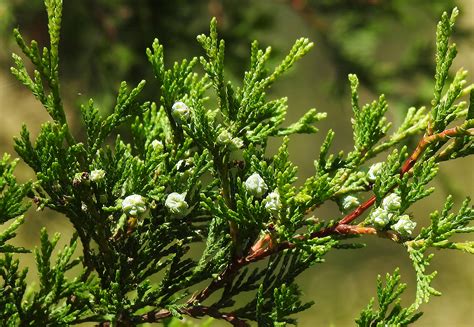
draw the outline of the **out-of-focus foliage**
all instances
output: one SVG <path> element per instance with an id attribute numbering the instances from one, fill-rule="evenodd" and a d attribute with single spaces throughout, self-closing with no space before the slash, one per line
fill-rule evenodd
<path id="1" fill-rule="evenodd" d="M 421 0 L 417 1 L 405 0 L 328 0 L 324 1 L 314 0 L 288 0 L 294 10 L 300 14 L 318 33 L 320 44 L 333 62 L 339 82 L 335 85 L 342 86 L 348 74 L 355 73 L 363 85 L 375 93 L 382 93 L 396 97 L 398 101 L 417 105 L 431 99 L 431 77 L 435 68 L 432 62 L 426 59 L 432 57 L 435 45 L 426 33 L 430 31 L 436 22 L 433 18 L 457 5 L 456 0 Z M 409 87 L 413 82 L 423 87 L 416 89 L 416 93 Z M 467 31 L 457 30 L 457 37 L 466 35 Z"/>
<path id="2" fill-rule="evenodd" d="M 68 37 L 63 40 L 61 51 L 62 60 L 67 68 L 65 72 L 67 78 L 79 81 L 89 92 L 93 92 L 99 97 L 115 89 L 115 84 L 122 79 L 133 82 L 153 78 L 144 59 L 144 50 L 157 36 L 167 48 L 176 50 L 183 49 L 196 53 L 199 49 L 194 37 L 207 31 L 210 17 L 215 16 L 219 18 L 220 30 L 227 42 L 234 44 L 234 51 L 227 54 L 235 70 L 242 68 L 241 62 L 246 58 L 248 51 L 247 45 L 256 31 L 269 28 L 271 19 L 269 12 L 258 8 L 262 6 L 250 0 L 233 1 L 229 0 L 192 1 L 182 0 L 173 1 L 163 0 L 82 0 L 80 1 L 64 1 L 64 10 L 75 14 L 64 16 L 62 30 Z M 45 18 L 42 1 L 32 0 L 7 0 L 0 4 L 0 28 L 1 38 L 6 42 L 10 38 L 12 27 L 19 27 L 29 39 L 36 39 L 41 46 L 48 41 L 48 30 L 42 23 Z"/>
<path id="3" fill-rule="evenodd" d="M 417 105 L 429 99 L 434 68 L 430 59 L 435 48 L 428 35 L 435 23 L 434 18 L 454 7 L 457 1 L 453 0 L 335 0 L 270 0 L 266 1 L 234 0 L 177 1 L 155 0 L 84 0 L 80 1 L 65 1 L 64 6 L 67 11 L 76 14 L 64 17 L 63 30 L 69 37 L 63 41 L 62 60 L 66 67 L 67 77 L 80 82 L 84 91 L 93 91 L 99 99 L 104 96 L 104 91 L 111 92 L 114 86 L 121 78 L 134 83 L 151 77 L 143 57 L 143 51 L 156 36 L 171 53 L 186 49 L 187 53 L 196 53 L 198 48 L 191 49 L 196 35 L 205 32 L 210 17 L 217 16 L 222 37 L 231 47 L 226 55 L 230 59 L 226 68 L 237 74 L 242 74 L 249 42 L 255 38 L 256 33 L 270 31 L 276 22 L 272 17 L 276 11 L 294 12 L 299 15 L 316 34 L 315 40 L 332 63 L 336 73 L 335 92 L 345 90 L 346 76 L 350 73 L 357 74 L 362 85 L 376 94 L 382 93 L 396 97 L 399 103 Z M 19 26 L 30 39 L 38 40 L 41 45 L 47 40 L 47 30 L 40 23 L 44 18 L 41 1 L 23 0 L 6 0 L 0 7 L 2 18 L 0 25 L 1 39 L 7 40 L 12 27 Z M 415 92 L 408 86 L 413 83 L 423 86 Z M 466 34 L 458 30 L 458 36 Z M 415 11 L 422 14 L 412 15 Z"/>

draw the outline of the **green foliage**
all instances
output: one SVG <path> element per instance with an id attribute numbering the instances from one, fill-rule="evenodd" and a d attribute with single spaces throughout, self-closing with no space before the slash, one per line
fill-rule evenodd
<path id="1" fill-rule="evenodd" d="M 405 160 L 407 155 L 407 150 L 405 146 L 399 150 L 395 148 L 392 153 L 388 155 L 387 159 L 383 164 L 380 173 L 376 177 L 374 184 L 374 192 L 377 197 L 379 204 L 383 198 L 388 192 L 399 184 L 400 184 L 399 172 L 402 165 Z"/>
<path id="2" fill-rule="evenodd" d="M 474 231 L 473 227 L 468 225 L 474 218 L 474 207 L 470 204 L 470 200 L 466 199 L 457 213 L 449 213 L 454 204 L 451 196 L 448 198 L 441 213 L 436 211 L 431 214 L 431 225 L 422 229 L 419 235 L 413 240 L 406 243 L 407 249 L 412 260 L 417 274 L 417 287 L 415 307 L 417 307 L 423 302 L 428 302 L 430 295 L 441 295 L 441 293 L 435 290 L 431 285 L 432 280 L 436 276 L 436 272 L 429 274 L 425 274 L 425 270 L 434 254 L 424 255 L 429 248 L 444 249 L 454 249 L 463 251 L 469 253 L 474 253 L 474 245 L 472 241 L 458 242 L 450 240 L 450 237 L 459 233 L 470 233 Z"/>
<path id="3" fill-rule="evenodd" d="M 399 212 L 404 212 L 411 205 L 434 192 L 434 187 L 426 189 L 423 187 L 427 184 L 435 177 L 438 171 L 438 165 L 436 164 L 434 159 L 430 159 L 430 160 L 418 162 L 413 168 L 413 178 L 409 183 L 409 176 L 407 175 L 403 176 L 403 178 L 400 182 L 399 189 L 402 200 L 402 205 Z"/>
<path id="4" fill-rule="evenodd" d="M 353 124 L 355 147 L 355 157 L 368 151 L 384 136 L 390 127 L 390 125 L 384 116 L 388 106 L 383 95 L 377 100 L 360 108 L 358 101 L 358 96 L 357 92 L 358 84 L 358 78 L 354 75 L 349 75 L 349 79 L 351 84 L 352 104 L 352 108 L 354 113 Z"/>
<path id="5" fill-rule="evenodd" d="M 50 240 L 44 228 L 41 232 L 41 248 L 35 250 L 35 256 L 40 282 L 38 291 L 27 290 L 26 276 L 27 269 L 19 270 L 19 261 L 14 259 L 8 253 L 0 262 L 0 274 L 3 280 L 2 295 L 0 318 L 7 326 L 20 324 L 26 326 L 34 326 L 40 324 L 59 326 L 67 326 L 76 321 L 83 315 L 90 312 L 87 304 L 89 300 L 89 294 L 95 285 L 93 278 L 88 278 L 82 275 L 71 280 L 64 274 L 80 263 L 80 258 L 72 259 L 77 245 L 77 237 L 73 238 L 68 246 L 64 247 L 62 251 L 58 253 L 54 265 L 50 262 L 52 253 L 59 239 L 58 234 Z"/>
<path id="6" fill-rule="evenodd" d="M 264 325 L 285 326 L 289 323 L 295 323 L 295 320 L 285 318 L 288 316 L 304 310 L 310 307 L 313 303 L 302 304 L 299 298 L 300 293 L 294 284 L 289 288 L 284 284 L 279 288 L 274 288 L 273 302 L 277 305 L 271 308 L 271 312 L 266 320 L 265 314 L 259 306 L 264 306 L 264 303 L 260 303 L 263 294 L 260 290 L 264 288 L 260 288 L 257 294 L 257 307 L 259 320 L 259 324 Z"/>
<path id="7" fill-rule="evenodd" d="M 413 308 L 403 308 L 400 303 L 400 296 L 405 290 L 407 285 L 400 282 L 400 275 L 398 269 L 391 275 L 386 273 L 385 286 L 383 284 L 382 277 L 379 275 L 377 279 L 377 286 L 378 310 L 374 311 L 374 299 L 372 298 L 367 308 L 361 312 L 361 316 L 356 321 L 357 325 L 369 327 L 376 326 L 406 326 L 414 322 L 419 319 L 422 313 L 414 313 Z"/>
<path id="8" fill-rule="evenodd" d="M 408 325 L 420 317 L 419 306 L 438 293 L 430 284 L 437 273 L 425 273 L 432 256 L 424 253 L 430 248 L 451 248 L 473 253 L 472 242 L 459 243 L 450 240 L 452 234 L 472 232 L 473 209 L 466 200 L 458 214 L 448 214 L 454 204 L 449 199 L 442 214 L 432 213 L 432 225 L 413 236 L 415 222 L 405 213 L 414 203 L 434 192 L 427 185 L 438 172 L 438 162 L 466 155 L 473 149 L 472 107 L 456 100 L 471 91 L 472 85 L 463 89 L 465 73 L 458 74 L 444 92 L 454 47 L 446 46 L 457 11 L 450 17 L 444 14 L 438 32 L 437 80 L 432 112 L 411 108 L 399 129 L 387 137 L 391 124 L 384 117 L 388 107 L 384 97 L 362 107 L 358 104 L 357 77 L 350 75 L 352 94 L 354 150 L 349 153 L 330 154 L 335 132 L 329 131 L 315 163 L 315 174 L 298 185 L 297 167 L 289 160 L 288 135 L 317 132 L 313 124 L 327 116 L 311 108 L 298 122 L 285 127 L 286 98 L 268 100 L 268 88 L 313 46 L 309 39 L 298 39 L 279 65 L 269 69 L 270 48 L 260 49 L 257 42 L 251 44 L 249 68 L 241 85 L 225 80 L 224 71 L 224 41 L 218 38 L 216 19 L 211 21 L 209 34 L 197 37 L 206 55 L 167 67 L 162 44 L 156 39 L 146 53 L 159 85 L 159 102 L 143 101 L 139 98 L 144 82 L 129 90 L 125 82 L 120 85 L 115 107 L 103 118 L 93 100 L 82 106 L 85 140 L 76 140 L 70 132 L 59 92 L 58 48 L 62 0 L 46 0 L 50 45 L 40 52 L 34 40 L 27 47 L 19 32 L 15 32 L 20 48 L 36 68 L 31 79 L 20 56 L 15 55 L 13 74 L 35 94 L 53 120 L 42 125 L 39 135 L 32 141 L 25 125 L 16 141 L 15 150 L 37 175 L 34 184 L 18 185 L 12 175 L 13 164 L 5 157 L 1 163 L 1 222 L 16 218 L 0 239 L 4 256 L 0 263 L 4 297 L 0 302 L 0 316 L 11 325 L 68 325 L 88 322 L 121 326 L 160 322 L 173 327 L 174 319 L 210 317 L 226 321 L 236 326 L 247 326 L 251 320 L 263 326 L 282 326 L 296 323 L 296 314 L 312 305 L 303 302 L 296 278 L 318 262 L 332 249 L 359 249 L 363 244 L 346 242 L 356 236 L 377 235 L 406 246 L 417 275 L 416 301 L 408 308 L 401 308 L 399 297 L 405 288 L 397 271 L 386 277 L 385 288 L 379 277 L 377 290 L 379 309 L 372 309 L 373 301 L 356 322 L 362 326 Z M 28 193 L 40 209 L 46 207 L 63 214 L 71 223 L 75 232 L 71 242 L 58 253 L 53 253 L 60 235 L 49 238 L 45 230 L 41 231 L 41 246 L 35 252 L 40 287 L 27 290 L 26 275 L 10 252 L 22 251 L 2 244 L 13 236 L 27 207 L 21 201 Z M 326 202 L 334 202 L 348 213 L 325 220 L 310 215 Z M 390 148 L 390 154 L 381 165 L 368 168 L 365 162 Z M 282 144 L 274 156 L 267 153 L 269 137 L 283 137 Z M 423 133 L 411 156 L 403 141 Z M 374 211 L 360 223 L 354 223 L 374 204 Z M 352 211 L 343 204 L 348 197 L 356 204 Z M 358 200 L 371 193 L 372 197 L 359 205 Z M 131 132 L 122 137 L 118 132 L 128 128 Z M 195 72 L 199 61 L 202 67 L 202 73 Z M 82 256 L 75 252 L 80 241 Z M 73 268 L 78 277 L 68 278 Z M 448 127 L 455 121 L 463 121 L 454 127 Z"/>
<path id="9" fill-rule="evenodd" d="M 12 219 L 13 221 L 7 228 L 0 232 L 0 253 L 23 252 L 27 252 L 26 249 L 6 244 L 7 241 L 15 237 L 17 230 L 24 220 L 24 216 L 23 215 L 29 207 L 29 205 L 23 201 L 30 190 L 30 183 L 24 184 L 18 184 L 13 174 L 17 161 L 9 162 L 11 157 L 5 153 L 0 161 L 0 224 L 4 224 Z"/>

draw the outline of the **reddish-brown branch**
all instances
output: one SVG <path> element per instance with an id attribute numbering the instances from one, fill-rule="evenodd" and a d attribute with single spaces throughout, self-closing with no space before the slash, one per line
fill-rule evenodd
<path id="1" fill-rule="evenodd" d="M 439 133 L 425 136 L 420 140 L 417 146 L 411 155 L 405 161 L 400 171 L 400 177 L 403 177 L 415 164 L 426 149 L 428 145 L 434 142 L 447 140 L 451 137 L 460 135 L 466 132 L 462 126 L 457 126 L 452 128 L 445 130 Z M 363 203 L 353 211 L 349 214 L 342 218 L 338 223 L 338 225 L 348 224 L 353 221 L 357 218 L 375 203 L 377 197 L 373 196 Z"/>
<path id="2" fill-rule="evenodd" d="M 247 322 L 239 318 L 233 313 L 223 313 L 214 308 L 210 307 L 202 306 L 193 306 L 188 309 L 185 309 L 184 312 L 190 316 L 197 318 L 205 316 L 209 316 L 218 319 L 224 320 L 228 322 L 234 326 L 241 327 L 246 327 L 250 325 Z"/>
<path id="3" fill-rule="evenodd" d="M 154 322 L 158 322 L 166 318 L 168 318 L 172 316 L 171 312 L 170 311 L 166 309 L 161 309 L 163 310 L 155 311 L 151 311 L 141 316 L 140 319 L 143 322 L 150 322 L 148 323 Z"/>
<path id="4" fill-rule="evenodd" d="M 360 205 L 353 211 L 349 214 L 347 215 L 339 221 L 338 225 L 341 225 L 348 224 L 354 220 L 358 217 L 374 204 L 376 200 L 376 196 L 372 196 L 372 197 Z"/>
<path id="5" fill-rule="evenodd" d="M 217 278 L 213 279 L 209 285 L 201 291 L 196 293 L 189 299 L 187 303 L 191 305 L 196 303 L 200 303 L 210 296 L 213 292 L 220 288 L 228 282 L 229 278 L 231 278 L 240 268 L 244 266 L 242 263 L 242 259 L 237 259 L 229 264 L 224 272 Z"/>
<path id="6" fill-rule="evenodd" d="M 296 243 L 288 242 L 284 242 L 276 244 L 273 243 L 267 243 L 273 245 L 255 252 L 251 253 L 244 257 L 237 259 L 229 265 L 225 271 L 221 274 L 219 278 L 215 279 L 205 288 L 199 292 L 194 294 L 188 302 L 189 305 L 200 303 L 209 297 L 213 293 L 218 290 L 223 286 L 243 267 L 253 262 L 259 261 L 271 255 L 287 249 L 291 249 L 296 247 Z M 331 228 L 324 229 L 311 235 L 311 238 L 322 237 L 335 234 L 344 235 L 360 235 L 364 234 L 371 235 L 376 235 L 394 240 L 399 242 L 399 238 L 397 234 L 392 232 L 380 232 L 375 229 L 376 228 L 342 224 Z M 301 240 L 303 236 L 296 237 Z"/>
<path id="7" fill-rule="evenodd" d="M 407 159 L 402 167 L 400 174 L 402 176 L 406 173 L 412 168 L 426 148 L 429 145 L 434 142 L 440 141 L 444 141 L 452 137 L 463 135 L 466 131 L 463 126 L 458 126 L 451 128 L 447 129 L 439 133 L 425 136 L 421 139 L 416 148 L 409 158 Z"/>
<path id="8" fill-rule="evenodd" d="M 249 326 L 247 322 L 239 318 L 233 313 L 223 313 L 216 309 L 216 308 L 198 305 L 194 305 L 187 308 L 178 309 L 180 313 L 195 318 L 199 318 L 205 316 L 209 316 L 218 319 L 224 320 L 228 322 L 234 326 L 241 327 L 245 327 Z M 149 323 L 155 322 L 159 322 L 166 318 L 172 317 L 170 310 L 163 309 L 158 311 L 151 311 L 139 317 L 140 323 L 148 322 Z"/>
<path id="9" fill-rule="evenodd" d="M 257 241 L 247 256 L 235 259 L 219 277 L 215 279 L 205 288 L 199 292 L 194 294 L 188 302 L 190 308 L 194 308 L 196 304 L 200 303 L 206 299 L 214 292 L 219 289 L 235 276 L 241 268 L 253 262 L 261 260 L 271 255 L 287 249 L 295 248 L 297 243 L 289 242 L 276 243 L 272 241 L 271 236 L 267 234 Z M 390 231 L 379 231 L 372 227 L 367 227 L 349 224 L 359 217 L 376 202 L 376 197 L 372 196 L 353 211 L 344 217 L 335 225 L 313 233 L 309 236 L 311 239 L 333 235 L 375 235 L 390 239 L 398 243 L 401 239 L 397 233 Z M 458 126 L 436 134 L 425 136 L 421 139 L 412 154 L 406 160 L 402 166 L 400 173 L 401 177 L 408 173 L 418 160 L 429 144 L 434 142 L 446 140 L 451 137 L 463 134 L 465 131 L 463 127 Z M 236 317 L 231 314 L 224 314 L 236 321 L 240 321 Z M 294 238 L 299 241 L 304 240 L 305 236 L 301 235 Z M 221 313 L 220 319 L 224 319 L 232 323 L 232 321 L 224 318 Z M 235 325 L 238 326 L 247 326 L 245 322 L 240 322 L 244 325 Z M 199 308 L 204 308 L 201 306 L 196 306 Z"/>
<path id="10" fill-rule="evenodd" d="M 250 254 L 231 263 L 219 278 L 215 279 L 204 289 L 196 294 L 187 302 L 188 306 L 178 310 L 181 314 L 196 318 L 207 316 L 226 321 L 234 326 L 241 327 L 246 327 L 250 325 L 234 313 L 224 313 L 213 307 L 205 306 L 199 304 L 210 296 L 214 292 L 221 288 L 228 281 L 230 277 L 235 275 L 241 268 L 253 262 L 261 260 L 275 253 L 288 249 L 295 248 L 297 244 L 289 242 L 284 242 L 274 246 L 270 246 L 257 253 Z M 379 231 L 372 227 L 368 227 L 342 224 L 329 231 L 329 229 L 320 231 L 317 236 L 315 233 L 313 237 L 323 237 L 334 233 L 344 235 L 377 235 L 398 242 L 400 239 L 397 233 L 386 231 Z M 137 318 L 140 323 L 148 322 L 149 323 L 161 321 L 172 316 L 171 312 L 167 309 L 163 309 L 158 311 L 151 311 Z M 99 325 L 102 326 L 110 326 L 110 322 L 106 322 Z"/>

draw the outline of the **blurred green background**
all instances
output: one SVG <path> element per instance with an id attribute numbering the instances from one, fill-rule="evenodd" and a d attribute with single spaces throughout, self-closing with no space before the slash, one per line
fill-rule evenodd
<path id="1" fill-rule="evenodd" d="M 271 97 L 289 96 L 288 123 L 293 122 L 312 106 L 328 113 L 328 119 L 320 124 L 320 134 L 292 137 L 290 144 L 291 159 L 299 166 L 299 176 L 304 179 L 313 173 L 313 161 L 317 156 L 321 140 L 329 128 L 336 130 L 335 149 L 348 150 L 352 149 L 347 73 L 357 73 L 362 83 L 362 102 L 370 101 L 381 92 L 387 95 L 391 108 L 388 114 L 397 126 L 409 106 L 429 105 L 433 72 L 433 52 L 436 22 L 443 10 L 451 10 L 456 4 L 462 12 L 455 37 L 460 51 L 453 68 L 465 67 L 474 75 L 474 1 L 470 0 L 392 0 L 262 0 L 258 1 L 242 0 L 163 1 L 143 0 L 85 0 L 64 2 L 63 40 L 61 46 L 62 87 L 69 118 L 76 134 L 81 135 L 78 106 L 92 96 L 100 103 L 104 112 L 110 110 L 120 81 L 135 82 L 143 78 L 149 80 L 143 98 L 157 100 L 157 86 L 143 52 L 156 36 L 165 46 L 165 54 L 169 60 L 202 54 L 194 39 L 196 35 L 207 31 L 210 17 L 218 17 L 220 33 L 226 41 L 227 78 L 238 82 L 248 63 L 249 42 L 257 38 L 263 46 L 272 45 L 275 61 L 281 58 L 297 37 L 306 36 L 315 42 L 315 49 L 298 64 L 293 71 L 273 87 Z M 332 251 L 327 257 L 327 262 L 314 267 L 299 277 L 306 299 L 317 301 L 312 308 L 299 316 L 300 326 L 351 326 L 360 311 L 375 294 L 376 275 L 391 272 L 399 265 L 404 280 L 410 285 L 402 300 L 408 304 L 413 298 L 414 272 L 402 247 L 380 239 L 366 238 L 368 247 L 361 250 Z M 0 152 L 14 153 L 12 136 L 19 134 L 21 123 L 26 123 L 34 136 L 41 123 L 50 119 L 30 93 L 9 75 L 10 53 L 17 50 L 11 37 L 11 29 L 18 26 L 25 35 L 44 44 L 47 40 L 46 19 L 41 0 L 0 0 L 0 116 L 2 120 L 0 131 Z M 466 254 L 454 252 L 438 252 L 431 267 L 440 272 L 433 285 L 444 293 L 422 308 L 425 313 L 416 326 L 474 326 L 474 259 Z M 447 194 L 453 194 L 458 204 L 465 195 L 474 196 L 474 157 L 442 164 L 434 195 L 417 205 L 412 211 L 420 226 L 427 222 L 428 213 L 440 208 Z M 51 232 L 58 231 L 64 235 L 63 242 L 71 235 L 70 225 L 64 218 L 48 210 L 36 214 L 33 207 L 29 213 L 16 243 L 28 247 L 38 245 L 39 227 L 46 226 Z M 322 218 L 332 218 L 340 215 L 335 206 L 322 207 L 317 215 Z M 20 164 L 18 171 L 21 181 L 32 177 L 31 170 Z M 32 255 L 22 255 L 24 265 L 34 272 Z M 275 140 L 268 151 L 273 151 L 279 144 Z"/>

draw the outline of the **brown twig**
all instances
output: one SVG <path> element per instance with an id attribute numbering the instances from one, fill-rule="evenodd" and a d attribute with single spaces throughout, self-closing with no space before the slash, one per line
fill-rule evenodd
<path id="1" fill-rule="evenodd" d="M 257 252 L 251 253 L 244 257 L 237 259 L 229 265 L 225 271 L 217 278 L 212 281 L 208 286 L 199 292 L 194 294 L 188 302 L 189 305 L 202 302 L 228 282 L 241 268 L 253 262 L 259 261 L 273 254 L 283 251 L 283 250 L 295 248 L 298 244 L 291 242 L 282 242 L 274 246 L 270 246 Z M 311 234 L 311 238 L 322 237 L 336 234 L 343 235 L 375 235 L 393 240 L 394 241 L 399 242 L 400 238 L 397 233 L 378 231 L 372 227 L 367 227 L 344 224 L 340 224 L 331 228 L 324 229 L 318 232 Z M 302 240 L 305 236 L 298 236 L 297 239 Z"/>
<path id="2" fill-rule="evenodd" d="M 360 205 L 353 211 L 349 214 L 347 215 L 338 222 L 338 225 L 343 225 L 351 223 L 353 221 L 363 213 L 374 204 L 376 200 L 376 196 L 373 196 Z"/>
<path id="3" fill-rule="evenodd" d="M 205 316 L 209 316 L 218 319 L 224 320 L 228 322 L 234 326 L 241 327 L 246 327 L 250 325 L 247 322 L 239 318 L 233 313 L 223 313 L 215 308 L 206 306 L 197 305 L 184 308 L 177 310 L 182 314 L 184 314 L 194 318 L 199 318 Z M 166 318 L 172 317 L 170 310 L 163 309 L 158 311 L 151 311 L 139 317 L 140 323 L 149 322 L 147 323 L 155 322 L 159 322 Z"/>
<path id="4" fill-rule="evenodd" d="M 246 327 L 250 325 L 247 322 L 239 318 L 233 313 L 223 313 L 216 309 L 212 307 L 200 306 L 194 306 L 184 311 L 190 316 L 197 318 L 205 316 L 209 316 L 215 318 L 224 320 L 228 322 L 234 326 L 241 327 Z"/>
<path id="5" fill-rule="evenodd" d="M 451 128 L 445 130 L 439 133 L 425 136 L 420 141 L 411 156 L 407 159 L 402 167 L 401 171 L 401 175 L 402 175 L 409 171 L 414 165 L 426 148 L 432 143 L 441 141 L 445 141 L 452 137 L 460 136 L 466 134 L 472 135 L 473 133 L 470 129 L 466 129 L 467 126 L 462 125 Z"/>
<path id="6" fill-rule="evenodd" d="M 435 142 L 444 141 L 449 139 L 449 138 L 462 135 L 466 133 L 466 129 L 462 126 L 458 126 L 445 130 L 439 133 L 430 135 L 425 135 L 419 142 L 417 146 L 411 155 L 405 161 L 400 171 L 400 177 L 403 177 L 412 168 L 429 145 Z M 376 200 L 376 196 L 373 196 L 363 203 L 352 212 L 344 217 L 339 221 L 337 225 L 348 224 L 353 221 L 374 204 Z"/>
<path id="7" fill-rule="evenodd" d="M 258 240 L 247 255 L 236 259 L 228 265 L 226 269 L 204 289 L 194 294 L 187 302 L 188 307 L 180 310 L 181 313 L 194 317 L 201 317 L 207 315 L 219 319 L 225 320 L 235 326 L 248 326 L 247 322 L 238 318 L 234 313 L 221 313 L 217 309 L 200 305 L 205 300 L 213 293 L 218 290 L 231 280 L 238 272 L 241 268 L 253 262 L 259 261 L 271 255 L 287 249 L 291 249 L 296 247 L 298 243 L 292 242 L 283 242 L 279 243 L 273 242 L 271 235 L 267 234 Z M 333 235 L 374 235 L 392 240 L 399 243 L 401 239 L 397 233 L 390 231 L 379 231 L 375 228 L 350 224 L 359 217 L 376 202 L 376 197 L 372 196 L 353 211 L 345 216 L 335 225 L 310 234 L 310 239 L 323 237 Z M 425 135 L 419 142 L 412 154 L 406 160 L 402 166 L 400 173 L 401 177 L 408 173 L 418 160 L 422 154 L 431 143 L 446 140 L 451 137 L 465 134 L 466 130 L 463 126 L 457 126 L 432 135 Z M 142 321 L 147 322 L 153 322 L 158 321 L 172 315 L 168 310 L 161 310 L 156 312 L 151 312 L 141 317 Z M 305 235 L 295 236 L 295 240 L 300 241 L 305 239 Z"/>

